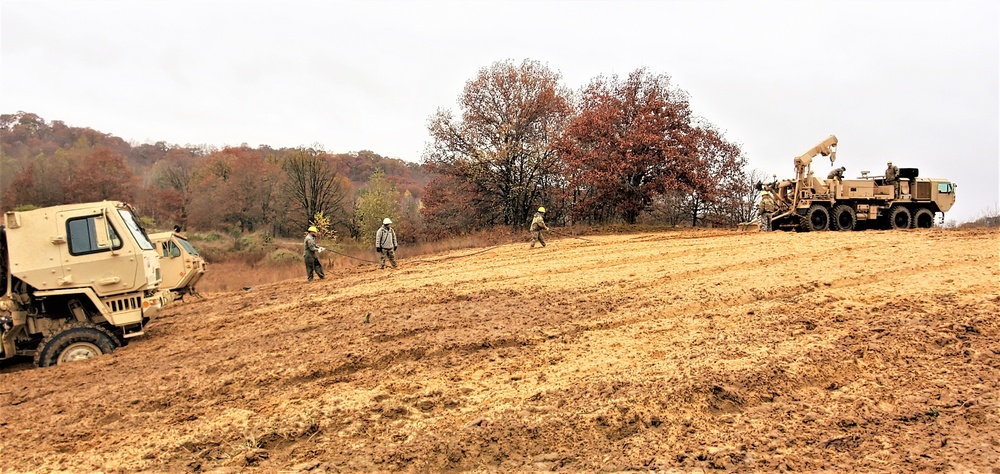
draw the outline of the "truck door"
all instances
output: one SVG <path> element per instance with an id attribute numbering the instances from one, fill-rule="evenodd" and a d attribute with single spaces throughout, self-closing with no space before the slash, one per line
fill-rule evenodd
<path id="1" fill-rule="evenodd" d="M 181 250 L 174 242 L 172 236 L 166 240 L 159 241 L 160 261 L 162 279 L 161 288 L 175 289 L 185 274 L 184 259 L 181 254 Z"/>
<path id="2" fill-rule="evenodd" d="M 131 290 L 135 286 L 137 271 L 141 271 L 142 259 L 134 245 L 127 245 L 122 236 L 126 229 L 117 229 L 105 213 L 79 215 L 81 213 L 65 212 L 59 215 L 59 222 L 65 222 L 67 243 L 64 247 L 63 264 L 63 287 L 91 286 L 99 295 L 116 294 Z"/>

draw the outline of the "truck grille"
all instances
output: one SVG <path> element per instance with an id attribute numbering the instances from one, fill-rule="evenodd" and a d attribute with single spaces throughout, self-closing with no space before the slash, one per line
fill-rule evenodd
<path id="1" fill-rule="evenodd" d="M 137 297 L 128 297 L 116 299 L 106 300 L 106 303 L 109 309 L 114 312 L 129 311 L 135 310 L 141 308 L 141 297 L 135 296 Z"/>

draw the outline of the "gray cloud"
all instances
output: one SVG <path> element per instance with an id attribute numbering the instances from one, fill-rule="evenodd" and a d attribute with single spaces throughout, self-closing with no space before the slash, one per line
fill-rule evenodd
<path id="1" fill-rule="evenodd" d="M 625 75 L 639 67 L 670 75 L 675 85 L 689 93 L 693 110 L 743 145 L 752 167 L 783 176 L 792 174 L 791 159 L 831 133 L 841 138 L 837 166 L 846 166 L 851 177 L 862 170 L 882 171 L 886 159 L 922 169 L 922 174 L 951 178 L 959 184 L 958 202 L 947 218 L 967 221 L 1000 201 L 1000 8 L 993 1 L 809 1 L 504 1 L 240 2 L 214 0 L 158 2 L 53 1 L 0 2 L 0 112 L 23 110 L 138 141 L 159 140 L 179 144 L 300 146 L 318 143 L 335 152 L 366 150 L 417 162 L 428 139 L 425 120 L 439 107 L 454 109 L 463 86 L 479 69 L 501 60 L 535 59 L 562 73 L 565 85 L 576 90 L 598 75 Z"/>

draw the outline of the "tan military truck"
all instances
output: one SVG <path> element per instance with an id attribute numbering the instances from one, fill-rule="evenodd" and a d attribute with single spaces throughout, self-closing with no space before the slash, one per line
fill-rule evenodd
<path id="1" fill-rule="evenodd" d="M 170 301 L 181 299 L 187 295 L 198 296 L 195 286 L 206 271 L 207 264 L 192 245 L 182 234 L 175 232 L 163 232 L 150 235 L 150 239 L 157 247 L 159 253 L 162 278 L 160 286 Z"/>
<path id="2" fill-rule="evenodd" d="M 868 171 L 863 171 L 858 179 L 845 179 L 841 177 L 843 169 L 834 170 L 824 181 L 815 177 L 810 164 L 817 155 L 828 156 L 832 165 L 836 158 L 837 138 L 832 135 L 795 159 L 796 179 L 757 184 L 760 191 L 759 216 L 762 230 L 785 230 L 814 231 L 833 230 L 844 231 L 868 228 L 890 229 L 929 228 L 934 226 L 936 214 L 949 211 L 955 201 L 956 184 L 942 178 L 921 178 L 917 168 L 900 168 L 896 177 L 870 176 Z"/>
<path id="3" fill-rule="evenodd" d="M 0 233 L 0 360 L 18 356 L 33 356 L 36 365 L 42 367 L 90 358 L 113 351 L 131 338 L 143 334 L 144 324 L 159 311 L 165 301 L 157 288 L 161 280 L 158 254 L 131 207 L 121 202 L 103 201 L 59 206 L 21 212 L 5 212 Z"/>

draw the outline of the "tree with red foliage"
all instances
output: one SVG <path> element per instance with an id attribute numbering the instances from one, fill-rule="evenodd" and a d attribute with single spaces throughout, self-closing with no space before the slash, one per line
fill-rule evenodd
<path id="1" fill-rule="evenodd" d="M 559 145 L 575 200 L 574 216 L 593 222 L 605 222 L 614 218 L 620 218 L 633 225 L 640 213 L 649 206 L 655 196 L 672 188 L 702 186 L 703 175 L 696 173 L 698 166 L 697 145 L 686 93 L 671 87 L 668 75 L 654 75 L 640 68 L 623 80 L 614 75 L 609 79 L 598 77 L 583 90 L 579 112 L 571 122 Z"/>
<path id="2" fill-rule="evenodd" d="M 462 204 L 474 206 L 470 214 L 477 217 L 479 226 L 502 225 L 526 226 L 531 210 L 544 202 L 548 187 L 557 181 L 559 160 L 553 145 L 571 113 L 570 93 L 558 85 L 560 75 L 536 61 L 526 60 L 519 65 L 509 62 L 499 62 L 480 70 L 476 78 L 467 82 L 460 98 L 461 118 L 457 120 L 450 111 L 440 110 L 432 117 L 429 130 L 433 139 L 423 159 L 435 171 L 469 185 L 471 192 L 462 196 L 472 200 Z M 433 201 L 436 197 L 425 194 L 425 199 Z M 427 192 L 443 190 L 432 186 Z"/>
<path id="3" fill-rule="evenodd" d="M 462 232 L 479 228 L 479 223 L 486 221 L 485 217 L 476 215 L 477 209 L 481 206 L 469 204 L 477 201 L 477 194 L 474 186 L 458 177 L 450 175 L 440 175 L 432 180 L 424 189 L 425 196 L 422 201 L 423 207 L 420 211 L 425 223 L 425 229 L 431 239 L 442 238 Z"/>
<path id="4" fill-rule="evenodd" d="M 744 170 L 746 160 L 739 146 L 726 140 L 720 132 L 710 125 L 703 125 L 694 129 L 692 135 L 694 139 L 696 167 L 693 173 L 697 178 L 691 181 L 691 185 L 685 188 L 686 196 L 684 208 L 690 218 L 693 228 L 706 218 L 713 226 L 724 225 L 735 225 L 740 222 L 741 201 L 747 192 L 747 180 Z"/>
<path id="5" fill-rule="evenodd" d="M 155 158 L 150 173 L 150 182 L 141 199 L 150 201 L 143 206 L 144 211 L 157 220 L 179 226 L 183 229 L 187 229 L 188 211 L 192 196 L 190 187 L 193 173 L 200 158 L 200 151 L 190 147 L 168 147 L 163 141 L 152 145 L 141 145 L 133 149 L 132 156 L 139 156 L 146 160 Z"/>
<path id="6" fill-rule="evenodd" d="M 126 165 L 124 156 L 104 147 L 99 147 L 82 159 L 77 166 L 74 178 L 67 186 L 67 193 L 72 202 L 84 202 L 106 200 L 132 201 L 136 187 L 136 179 L 131 169 Z"/>
<path id="7" fill-rule="evenodd" d="M 37 173 L 33 163 L 29 163 L 26 168 L 16 175 L 9 183 L 5 183 L 5 190 L 3 194 L 3 211 L 12 210 L 21 206 L 28 205 L 39 205 L 42 201 L 41 197 L 38 192 L 37 181 L 36 177 Z"/>
<path id="8" fill-rule="evenodd" d="M 273 198 L 281 186 L 283 177 L 275 156 L 266 156 L 262 151 L 243 147 L 231 147 L 208 155 L 198 168 L 193 171 L 190 186 L 191 199 L 190 208 L 190 222 L 200 228 L 224 228 L 228 225 L 241 232 L 252 232 L 259 229 L 262 224 L 273 223 L 280 210 L 274 206 L 281 203 Z"/>

